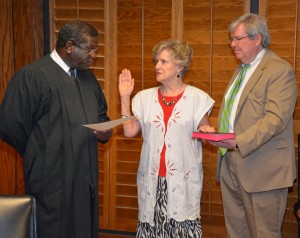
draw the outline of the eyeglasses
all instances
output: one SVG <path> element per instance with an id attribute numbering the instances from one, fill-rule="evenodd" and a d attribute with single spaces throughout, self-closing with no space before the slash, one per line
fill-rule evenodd
<path id="1" fill-rule="evenodd" d="M 97 52 L 99 48 L 98 47 L 93 49 L 88 48 L 84 46 L 81 44 L 80 44 L 77 42 L 73 40 L 72 40 L 74 43 L 83 49 L 87 51 L 89 55 L 91 55 L 95 53 L 96 55 L 96 51 Z"/>
<path id="2" fill-rule="evenodd" d="M 240 37 L 229 37 L 228 40 L 231 44 L 232 42 L 233 41 L 237 44 L 243 39 L 251 36 L 247 35 L 246 36 Z"/>

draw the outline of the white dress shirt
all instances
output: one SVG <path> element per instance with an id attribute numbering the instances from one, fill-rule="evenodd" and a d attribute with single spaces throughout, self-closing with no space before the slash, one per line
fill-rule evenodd
<path id="1" fill-rule="evenodd" d="M 70 76 L 71 76 L 70 72 L 70 68 L 63 60 L 59 55 L 55 49 L 51 52 L 50 56 L 66 73 Z M 77 72 L 76 69 L 74 69 L 74 73 L 76 76 Z"/>
<path id="2" fill-rule="evenodd" d="M 230 117 L 229 126 L 229 132 L 234 132 L 233 130 L 234 126 L 234 122 L 237 108 L 240 98 L 244 88 L 251 76 L 255 70 L 257 66 L 260 62 L 262 58 L 266 51 L 265 49 L 264 49 L 260 51 L 256 57 L 253 62 L 251 62 L 249 67 L 246 72 L 245 77 L 239 91 L 236 96 L 236 97 L 232 106 Z M 227 98 L 230 92 L 232 87 L 234 84 L 234 82 L 233 82 L 227 92 L 226 97 L 225 95 L 225 100 L 227 100 Z M 238 74 L 235 80 L 238 78 L 239 74 Z"/>

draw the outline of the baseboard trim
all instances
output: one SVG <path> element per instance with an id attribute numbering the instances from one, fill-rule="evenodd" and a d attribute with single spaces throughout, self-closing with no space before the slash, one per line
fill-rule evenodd
<path id="1" fill-rule="evenodd" d="M 136 234 L 135 232 L 131 232 L 119 231 L 113 230 L 99 229 L 99 232 L 106 234 L 122 235 L 129 236 L 135 236 Z"/>

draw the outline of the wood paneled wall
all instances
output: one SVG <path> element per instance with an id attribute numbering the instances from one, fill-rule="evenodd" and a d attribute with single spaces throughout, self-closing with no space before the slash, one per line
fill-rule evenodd
<path id="1" fill-rule="evenodd" d="M 195 54 L 192 65 L 185 79 L 186 83 L 196 86 L 210 94 L 216 102 L 210 118 L 213 125 L 217 128 L 217 116 L 224 91 L 236 65 L 238 64 L 227 41 L 228 35 L 227 28 L 231 21 L 249 10 L 251 0 L 224 0 L 220 1 L 206 0 L 93 0 L 51 0 L 50 5 L 50 13 L 51 45 L 53 50 L 59 28 L 67 21 L 77 19 L 88 21 L 98 29 L 100 50 L 93 69 L 105 93 L 109 106 L 109 114 L 112 119 L 120 118 L 120 101 L 118 95 L 118 75 L 123 68 L 130 69 L 136 82 L 134 93 L 157 85 L 151 54 L 153 46 L 159 41 L 171 37 L 184 39 L 192 45 Z M 125 139 L 122 134 L 122 127 L 117 127 L 110 142 L 104 146 L 99 145 L 99 194 L 100 228 L 105 229 L 135 232 L 138 212 L 137 201 L 136 175 L 142 142 L 140 135 L 133 139 Z M 42 55 L 42 48 L 41 1 L 33 6 L 34 0 L 15 0 L 13 5 L 10 0 L 3 0 L 0 4 L 1 30 L 0 41 L 2 45 L 0 53 L 3 59 L 0 75 L 0 101 L 3 96 L 8 80 L 17 69 Z M 259 13 L 268 19 L 272 42 L 271 49 L 290 62 L 298 75 L 300 75 L 298 38 L 299 4 L 297 0 L 265 0 L 259 2 Z M 204 186 L 201 204 L 202 224 L 224 226 L 220 188 L 215 181 L 216 159 L 216 149 L 204 144 Z M 0 193 L 22 193 L 23 187 L 21 171 L 22 162 L 13 149 L 1 142 L 0 147 Z M 290 191 L 283 230 L 288 234 L 297 234 L 297 224 L 292 212 L 292 208 L 297 199 L 297 182 Z M 300 105 L 298 101 L 295 112 L 295 143 L 300 130 Z"/>
<path id="2" fill-rule="evenodd" d="M 7 84 L 12 75 L 23 66 L 43 56 L 44 48 L 44 40 L 43 9 L 42 0 L 0 0 L 0 54 L 1 60 L 0 77 L 0 101 L 2 101 Z M 16 152 L 16 151 L 0 140 L 0 194 L 24 194 L 23 162 L 22 159 Z"/>

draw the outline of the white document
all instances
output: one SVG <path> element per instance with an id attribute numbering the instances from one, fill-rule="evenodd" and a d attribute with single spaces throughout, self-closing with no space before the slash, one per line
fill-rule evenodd
<path id="1" fill-rule="evenodd" d="M 95 130 L 97 130 L 104 131 L 112 128 L 122 124 L 123 123 L 130 120 L 135 119 L 136 119 L 136 116 L 129 116 L 127 117 L 118 119 L 106 122 L 93 124 L 87 124 L 82 126 Z"/>

